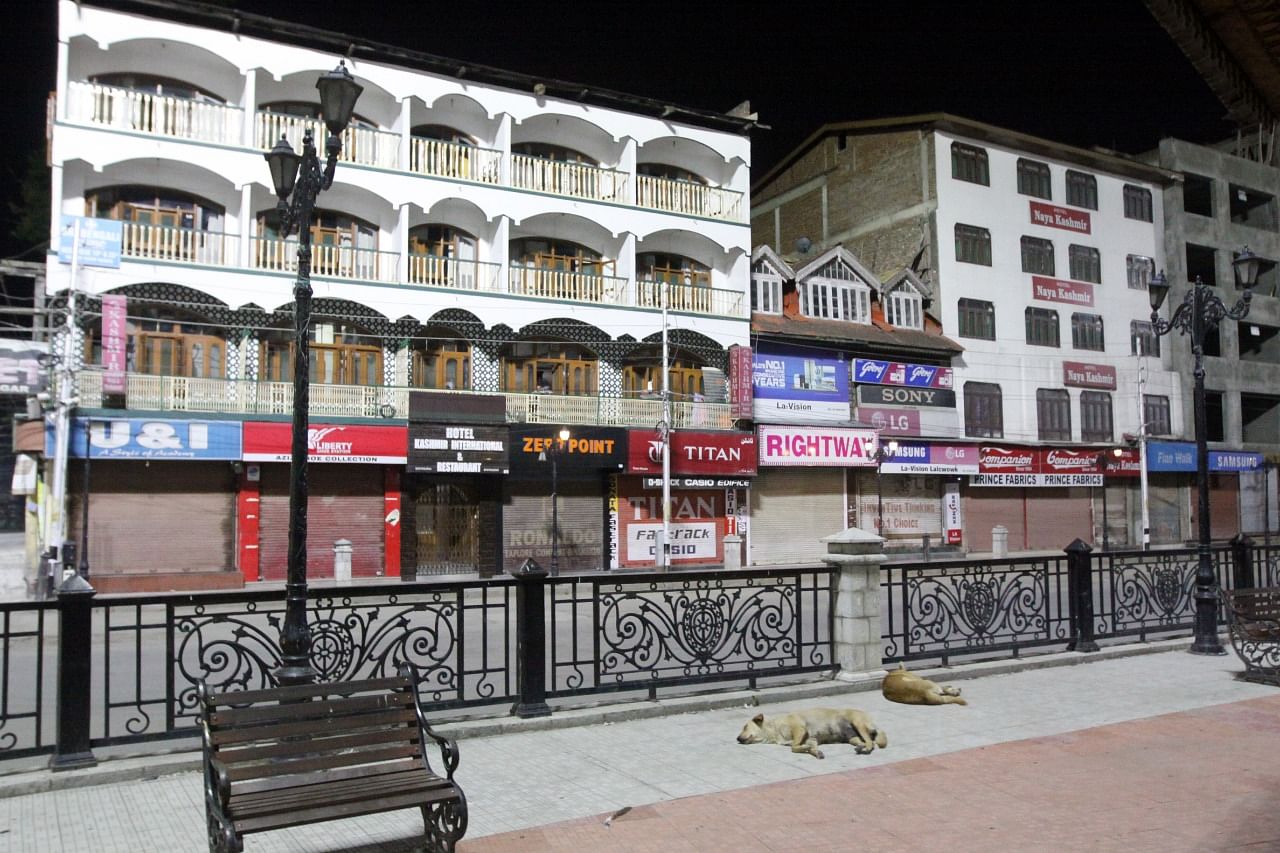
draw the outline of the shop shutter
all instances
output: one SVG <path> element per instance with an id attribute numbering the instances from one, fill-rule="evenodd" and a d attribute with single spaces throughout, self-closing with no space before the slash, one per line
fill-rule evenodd
<path id="1" fill-rule="evenodd" d="M 90 480 L 89 560 L 92 573 L 235 571 L 235 478 L 229 462 L 146 462 L 95 460 L 91 463 Z M 84 466 L 78 462 L 72 464 L 69 508 L 70 536 L 79 545 Z"/>
<path id="2" fill-rule="evenodd" d="M 1093 513 L 1090 488 L 1036 488 L 1025 490 L 1027 504 L 1026 515 L 1026 544 L 1022 547 L 1028 550 L 1061 551 L 1077 538 L 1090 543 L 1099 550 L 1101 527 L 1098 527 L 1099 539 L 1093 542 Z M 1124 507 L 1112 505 L 1109 500 L 1109 512 L 1116 514 L 1115 524 L 1120 524 L 1119 514 Z M 1098 498 L 1099 526 L 1101 522 L 1101 495 L 1099 491 Z M 1010 550 L 1015 548 L 1011 535 Z"/>
<path id="3" fill-rule="evenodd" d="M 1185 492 L 1179 482 L 1182 474 L 1153 474 L 1149 476 L 1148 493 L 1148 513 L 1150 522 L 1151 544 L 1156 545 L 1180 544 L 1184 541 L 1183 528 L 1183 509 L 1185 498 Z"/>
<path id="4" fill-rule="evenodd" d="M 335 540 L 346 539 L 352 543 L 352 577 L 375 576 L 384 568 L 384 470 L 383 466 L 339 464 L 309 464 L 308 469 L 309 490 L 307 550 L 308 579 L 333 578 L 334 555 L 333 548 Z M 260 563 L 263 579 L 284 580 L 287 574 L 289 515 L 289 465 L 278 463 L 262 465 L 261 484 Z"/>
<path id="5" fill-rule="evenodd" d="M 1019 488 L 978 488 L 965 486 L 963 490 L 962 515 L 963 545 L 967 551 L 987 553 L 992 551 L 992 529 L 999 524 L 1008 529 L 1008 547 L 1010 551 L 1021 550 L 1026 547 L 1026 520 L 1023 494 L 1024 490 Z"/>
<path id="6" fill-rule="evenodd" d="M 559 571 L 565 572 L 602 570 L 607 564 L 607 558 L 603 553 L 604 503 L 604 485 L 598 480 L 570 480 L 559 483 L 557 518 L 560 531 L 557 546 Z M 531 557 L 549 571 L 551 563 L 551 489 L 549 481 L 508 481 L 508 501 L 503 512 L 503 570 L 509 574 Z"/>
<path id="7" fill-rule="evenodd" d="M 1218 540 L 1230 539 L 1240 532 L 1239 486 L 1238 475 L 1233 473 L 1210 473 L 1209 478 L 1210 528 L 1211 539 Z M 1194 540 L 1198 538 L 1198 501 L 1195 475 L 1191 475 L 1189 486 L 1192 524 L 1187 539 Z"/>
<path id="8" fill-rule="evenodd" d="M 828 550 L 823 538 L 843 531 L 847 526 L 845 499 L 845 470 L 837 468 L 772 468 L 761 470 L 751 486 L 750 549 L 750 560 L 753 565 L 819 564 Z"/>

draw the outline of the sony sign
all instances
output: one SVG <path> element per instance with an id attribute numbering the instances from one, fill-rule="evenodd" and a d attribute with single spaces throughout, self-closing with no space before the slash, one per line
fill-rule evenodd
<path id="1" fill-rule="evenodd" d="M 857 388 L 859 404 L 902 406 L 921 406 L 955 408 L 956 402 L 955 392 L 949 389 L 910 387 L 883 385 L 862 385 Z"/>

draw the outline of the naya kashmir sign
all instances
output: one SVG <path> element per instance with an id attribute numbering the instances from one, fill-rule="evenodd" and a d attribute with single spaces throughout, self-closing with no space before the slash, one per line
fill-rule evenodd
<path id="1" fill-rule="evenodd" d="M 1030 223 L 1038 225 L 1062 229 L 1082 234 L 1091 234 L 1091 223 L 1090 214 L 1086 211 L 1071 209 L 1035 201 L 1030 201 Z"/>

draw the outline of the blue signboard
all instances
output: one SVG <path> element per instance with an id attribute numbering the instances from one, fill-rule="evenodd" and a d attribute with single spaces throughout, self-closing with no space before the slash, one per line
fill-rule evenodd
<path id="1" fill-rule="evenodd" d="M 851 419 L 847 363 L 830 353 L 807 351 L 757 350 L 752 354 L 753 414 L 755 421 L 774 423 L 848 423 Z"/>
<path id="2" fill-rule="evenodd" d="M 1147 469 L 1152 472 L 1193 472 L 1197 470 L 1195 444 L 1187 442 L 1165 442 L 1153 441 L 1147 443 Z M 1208 455 L 1209 471 L 1214 472 L 1245 472 L 1259 470 L 1263 467 L 1263 454 L 1240 451 L 1210 450 Z"/>
<path id="3" fill-rule="evenodd" d="M 86 425 L 91 425 L 88 435 L 88 448 L 92 459 L 111 459 L 240 460 L 242 456 L 241 422 L 235 421 L 206 421 L 160 420 L 132 418 L 74 418 L 69 443 L 69 456 L 83 459 L 86 449 Z M 54 431 L 50 425 L 46 429 L 47 456 L 54 455 Z"/>
<path id="4" fill-rule="evenodd" d="M 58 255 L 59 263 L 72 263 L 76 224 L 79 223 L 79 250 L 76 260 L 79 265 L 120 268 L 123 233 L 121 221 L 62 215 L 59 232 Z"/>

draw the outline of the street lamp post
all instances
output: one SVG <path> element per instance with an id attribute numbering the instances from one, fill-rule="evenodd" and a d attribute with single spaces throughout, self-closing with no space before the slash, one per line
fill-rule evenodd
<path id="1" fill-rule="evenodd" d="M 1194 428 L 1197 453 L 1197 481 L 1198 561 L 1196 574 L 1194 642 L 1189 651 L 1195 654 L 1226 654 L 1218 638 L 1217 620 L 1219 600 L 1218 587 L 1211 560 L 1208 476 L 1207 423 L 1204 382 L 1203 349 L 1205 335 L 1225 319 L 1239 320 L 1248 314 L 1252 293 L 1262 261 L 1246 248 L 1233 262 L 1244 290 L 1241 299 L 1230 309 L 1198 276 L 1168 320 L 1160 318 L 1159 310 L 1166 298 L 1170 287 L 1163 271 L 1149 282 L 1149 297 L 1153 332 L 1160 337 L 1176 330 L 1189 336 L 1194 358 Z"/>
<path id="2" fill-rule="evenodd" d="M 895 455 L 898 449 L 898 441 L 890 440 L 882 445 L 878 440 L 874 456 L 876 463 L 877 507 L 877 534 L 885 539 L 883 525 L 883 509 L 881 471 L 883 461 Z"/>
<path id="3" fill-rule="evenodd" d="M 558 457 L 566 447 L 571 435 L 570 431 L 566 428 L 560 428 L 558 435 L 558 441 L 552 443 L 549 449 L 540 454 L 540 461 L 546 461 L 549 455 L 552 467 L 552 507 L 550 576 L 558 576 L 558 541 L 559 537 L 558 514 Z"/>
<path id="4" fill-rule="evenodd" d="M 81 577 L 87 580 L 90 573 L 90 567 L 88 555 L 89 547 L 89 532 L 91 485 L 91 474 L 92 434 L 93 418 L 85 418 L 85 442 L 84 475 L 81 520 L 81 551 L 79 559 L 79 573 Z"/>
<path id="5" fill-rule="evenodd" d="M 283 240 L 296 230 L 298 235 L 298 268 L 294 291 L 293 419 L 292 424 L 289 537 L 285 619 L 280 634 L 282 665 L 274 674 L 281 685 L 313 683 L 317 674 L 310 664 L 310 637 L 306 611 L 307 587 L 307 537 L 309 392 L 309 331 L 312 291 L 310 281 L 311 259 L 311 220 L 319 192 L 331 187 L 342 145 L 340 135 L 348 125 L 361 91 L 342 61 L 338 67 L 317 80 L 323 121 L 329 132 L 325 143 L 326 161 L 321 165 L 311 130 L 305 132 L 301 157 L 284 137 L 265 155 L 279 200 L 280 236 Z"/>

